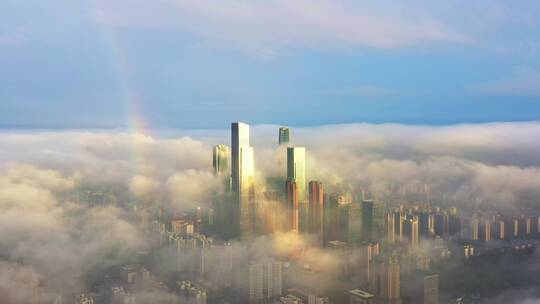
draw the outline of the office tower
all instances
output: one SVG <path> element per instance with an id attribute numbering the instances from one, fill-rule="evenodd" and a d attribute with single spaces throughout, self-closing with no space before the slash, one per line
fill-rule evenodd
<path id="1" fill-rule="evenodd" d="M 306 187 L 305 172 L 305 147 L 287 147 L 287 180 L 296 182 L 298 194 L 298 199 L 300 204 L 305 203 L 305 191 Z"/>
<path id="2" fill-rule="evenodd" d="M 362 210 L 361 203 L 357 202 L 352 202 L 349 204 L 348 217 L 348 227 L 347 236 L 348 236 L 347 240 L 350 246 L 354 247 L 359 245 L 363 241 L 362 228 Z"/>
<path id="3" fill-rule="evenodd" d="M 396 260 L 392 259 L 386 259 L 382 260 L 378 260 L 376 264 L 377 264 L 377 269 L 378 283 L 376 288 L 377 290 L 377 294 L 382 301 L 382 303 L 393 304 L 400 304 L 401 302 L 400 291 L 401 287 L 400 274 L 400 265 Z"/>
<path id="4" fill-rule="evenodd" d="M 411 222 L 412 227 L 411 236 L 411 245 L 414 247 L 418 247 L 419 243 L 419 221 L 417 216 L 414 216 L 412 219 L 412 224 Z"/>
<path id="5" fill-rule="evenodd" d="M 353 289 L 355 290 L 351 290 L 348 292 L 349 296 L 349 304 L 373 304 L 374 302 L 374 295 L 365 291 L 357 289 Z"/>
<path id="6" fill-rule="evenodd" d="M 529 217 L 528 216 L 525 220 L 525 232 L 527 236 L 531 235 L 532 231 L 532 219 Z"/>
<path id="7" fill-rule="evenodd" d="M 375 283 L 374 264 L 374 258 L 379 255 L 379 245 L 377 244 L 364 243 L 359 246 L 353 249 L 356 256 L 358 260 L 357 268 L 356 268 L 360 278 L 360 282 L 364 285 L 369 287 L 369 290 L 374 290 Z"/>
<path id="8" fill-rule="evenodd" d="M 247 237 L 253 232 L 254 226 L 255 207 L 254 170 L 254 162 L 253 149 L 250 145 L 249 136 L 249 125 L 239 122 L 231 123 L 231 184 L 234 197 L 234 203 L 231 216 L 232 225 L 234 225 L 234 232 L 235 236 L 240 236 Z"/>
<path id="9" fill-rule="evenodd" d="M 308 194 L 309 198 L 308 203 L 308 232 L 316 236 L 317 240 L 319 246 L 323 247 L 323 229 L 324 225 L 323 221 L 324 207 L 324 189 L 322 183 L 317 181 L 310 181 L 308 188 Z"/>
<path id="10" fill-rule="evenodd" d="M 450 215 L 445 211 L 439 211 L 435 216 L 435 223 L 434 227 L 435 235 L 437 235 L 442 236 L 440 237 L 447 236 L 450 232 Z"/>
<path id="11" fill-rule="evenodd" d="M 323 221 L 324 219 L 323 232 L 323 242 L 325 246 L 328 241 L 335 240 L 338 238 L 338 207 L 337 196 L 333 194 L 325 194 L 324 212 Z"/>
<path id="12" fill-rule="evenodd" d="M 504 220 L 498 220 L 495 224 L 495 237 L 499 240 L 504 240 L 505 238 L 505 224 Z"/>
<path id="13" fill-rule="evenodd" d="M 363 200 L 362 203 L 361 207 L 362 213 L 362 230 L 363 240 L 368 242 L 373 240 L 373 208 L 374 202 L 371 200 Z"/>
<path id="14" fill-rule="evenodd" d="M 408 241 L 411 246 L 416 247 L 419 245 L 419 221 L 417 216 L 411 216 L 409 217 L 403 221 L 403 240 L 401 241 Z"/>
<path id="15" fill-rule="evenodd" d="M 299 233 L 299 208 L 297 187 L 295 182 L 287 180 L 285 185 L 286 189 L 286 205 L 285 207 L 287 220 L 285 224 L 285 230 L 293 230 Z"/>
<path id="16" fill-rule="evenodd" d="M 451 236 L 455 235 L 459 235 L 461 232 L 462 227 L 461 225 L 461 221 L 458 213 L 456 208 L 455 210 L 451 211 L 449 215 L 449 233 Z"/>
<path id="17" fill-rule="evenodd" d="M 229 168 L 229 160 L 230 150 L 228 146 L 220 144 L 213 147 L 213 165 L 214 173 L 217 174 L 223 174 L 228 172 Z"/>
<path id="18" fill-rule="evenodd" d="M 492 237 L 492 228 L 491 221 L 489 220 L 484 220 L 481 224 L 479 229 L 480 233 L 479 232 L 481 240 L 486 241 L 491 241 Z"/>
<path id="19" fill-rule="evenodd" d="M 470 235 L 470 239 L 476 241 L 480 240 L 479 239 L 479 221 L 476 217 L 471 220 Z"/>
<path id="20" fill-rule="evenodd" d="M 349 224 L 350 216 L 351 202 L 338 199 L 337 206 L 337 236 L 336 240 L 344 242 L 349 242 L 349 232 L 350 222 Z"/>
<path id="21" fill-rule="evenodd" d="M 435 214 L 428 212 L 428 233 L 430 236 L 434 236 L 435 234 Z"/>
<path id="22" fill-rule="evenodd" d="M 286 145 L 290 143 L 291 138 L 290 131 L 289 127 L 280 127 L 279 130 L 279 145 Z"/>
<path id="23" fill-rule="evenodd" d="M 512 220 L 513 226 L 513 236 L 514 238 L 518 238 L 519 236 L 520 231 L 519 230 L 519 221 L 518 219 L 514 219 Z"/>
<path id="24" fill-rule="evenodd" d="M 386 224 L 387 238 L 387 242 L 391 244 L 395 243 L 395 222 L 396 224 L 395 217 L 395 213 L 391 212 L 388 212 L 386 216 Z"/>
<path id="25" fill-rule="evenodd" d="M 427 211 L 422 211 L 417 213 L 419 220 L 419 227 L 420 235 L 425 237 L 430 235 L 430 226 L 429 228 L 430 222 L 430 213 Z"/>
<path id="26" fill-rule="evenodd" d="M 518 221 L 518 237 L 521 238 L 525 237 L 527 234 L 527 221 L 524 215 L 522 215 L 517 219 Z"/>
<path id="27" fill-rule="evenodd" d="M 273 260 L 257 263 L 253 263 L 249 265 L 249 303 L 265 303 L 269 300 L 278 298 L 282 293 L 282 262 Z"/>
<path id="28" fill-rule="evenodd" d="M 395 229 L 396 239 L 398 242 L 403 242 L 403 222 L 405 218 L 404 213 L 398 210 L 399 211 L 394 211 L 394 225 Z"/>

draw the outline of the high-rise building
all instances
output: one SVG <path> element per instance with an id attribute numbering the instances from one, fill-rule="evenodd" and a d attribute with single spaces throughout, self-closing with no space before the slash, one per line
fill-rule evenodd
<path id="1" fill-rule="evenodd" d="M 490 220 L 484 220 L 480 223 L 479 230 L 479 238 L 483 241 L 491 241 L 492 237 L 492 225 Z"/>
<path id="2" fill-rule="evenodd" d="M 257 263 L 253 263 L 249 265 L 249 303 L 266 303 L 267 300 L 276 299 L 282 294 L 282 262 L 274 260 Z"/>
<path id="3" fill-rule="evenodd" d="M 401 304 L 401 300 L 400 291 L 401 287 L 400 274 L 400 265 L 396 260 L 392 259 L 379 259 L 376 263 L 377 267 L 376 268 L 378 278 L 377 283 L 376 292 L 378 296 L 382 301 L 382 303 L 393 304 Z"/>
<path id="4" fill-rule="evenodd" d="M 250 145 L 249 136 L 249 125 L 239 122 L 231 123 L 231 184 L 234 197 L 234 202 L 232 216 L 232 225 L 237 226 L 234 230 L 236 236 L 248 237 L 252 232 L 254 228 L 255 206 L 255 200 L 254 177 L 255 173 L 253 149 Z"/>
<path id="5" fill-rule="evenodd" d="M 286 205 L 285 207 L 287 220 L 285 222 L 285 230 L 293 230 L 299 233 L 299 209 L 298 194 L 297 189 L 296 182 L 287 180 L 285 185 L 286 189 Z"/>
<path id="6" fill-rule="evenodd" d="M 380 238 L 384 236 L 384 229 L 385 223 L 383 206 L 378 202 L 371 200 L 363 200 L 361 205 L 362 221 L 362 240 L 369 242 L 373 242 Z"/>
<path id="7" fill-rule="evenodd" d="M 214 146 L 213 151 L 213 165 L 214 173 L 217 174 L 223 174 L 228 172 L 229 168 L 230 149 L 227 145 L 223 145 L 222 144 Z"/>
<path id="8" fill-rule="evenodd" d="M 323 221 L 324 207 L 324 189 L 322 183 L 317 181 L 310 181 L 308 188 L 309 189 L 308 194 L 309 198 L 308 203 L 308 232 L 316 236 L 317 240 L 319 246 L 323 247 L 323 229 L 324 225 Z"/>
<path id="9" fill-rule="evenodd" d="M 391 244 L 395 243 L 395 236 L 396 232 L 395 225 L 396 221 L 395 220 L 395 215 L 397 215 L 393 212 L 389 212 L 386 216 L 386 224 L 387 238 L 387 242 Z"/>
<path id="10" fill-rule="evenodd" d="M 296 182 L 298 194 L 298 198 L 300 203 L 305 203 L 305 192 L 306 188 L 305 169 L 305 147 L 287 147 L 287 180 Z"/>
<path id="11" fill-rule="evenodd" d="M 498 220 L 495 225 L 495 229 L 496 238 L 499 240 L 504 240 L 505 238 L 505 224 L 504 220 Z"/>
<path id="12" fill-rule="evenodd" d="M 363 240 L 365 241 L 369 241 L 373 240 L 373 208 L 374 202 L 371 200 L 363 200 L 362 203 L 362 228 Z"/>
<path id="13" fill-rule="evenodd" d="M 408 218 L 403 221 L 403 241 L 407 241 L 413 247 L 417 247 L 419 244 L 419 221 L 417 216 L 409 216 Z"/>
<path id="14" fill-rule="evenodd" d="M 363 238 L 362 231 L 362 212 L 361 203 L 357 202 L 350 202 L 348 210 L 348 217 L 347 221 L 348 225 L 347 237 L 348 235 L 347 241 L 351 247 L 355 247 L 362 243 Z"/>
<path id="15" fill-rule="evenodd" d="M 280 127 L 279 130 L 279 145 L 286 145 L 290 143 L 291 138 L 290 131 L 289 127 Z"/>
<path id="16" fill-rule="evenodd" d="M 353 249 L 356 257 L 357 257 L 357 273 L 360 279 L 360 281 L 363 285 L 368 286 L 371 291 L 375 290 L 375 278 L 376 278 L 374 270 L 374 258 L 378 256 L 380 248 L 378 244 L 364 243 L 359 246 Z"/>

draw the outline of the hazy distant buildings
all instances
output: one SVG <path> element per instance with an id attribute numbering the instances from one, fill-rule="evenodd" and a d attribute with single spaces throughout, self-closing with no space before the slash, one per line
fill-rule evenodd
<path id="1" fill-rule="evenodd" d="M 385 304 L 401 304 L 401 300 L 400 291 L 401 287 L 400 272 L 400 266 L 398 262 L 393 259 L 378 259 L 376 262 L 376 272 L 377 276 L 376 293 L 381 302 Z"/>
<path id="2" fill-rule="evenodd" d="M 234 197 L 234 202 L 231 214 L 232 225 L 235 225 L 234 234 L 237 236 L 247 237 L 254 231 L 255 211 L 255 200 L 254 177 L 255 173 L 253 149 L 250 145 L 249 125 L 239 122 L 231 123 L 231 184 Z"/>
<path id="3" fill-rule="evenodd" d="M 228 172 L 229 170 L 229 166 L 230 150 L 228 146 L 220 144 L 213 147 L 213 165 L 214 173 L 219 174 L 223 174 Z"/>
<path id="4" fill-rule="evenodd" d="M 413 247 L 417 247 L 419 244 L 420 235 L 419 232 L 419 220 L 418 216 L 409 216 L 403 220 L 402 225 L 403 232 L 402 239 L 403 242 L 407 242 Z"/>
<path id="5" fill-rule="evenodd" d="M 423 282 L 423 304 L 438 304 L 439 302 L 439 278 L 438 274 L 432 274 L 424 277 Z"/>
<path id="6" fill-rule="evenodd" d="M 291 137 L 290 131 L 289 127 L 280 127 L 279 130 L 279 145 L 286 145 L 290 143 Z"/>
<path id="7" fill-rule="evenodd" d="M 421 271 L 416 272 L 403 281 L 402 287 L 402 297 L 404 303 L 427 304 L 439 304 L 439 278 L 438 274 Z"/>
<path id="8" fill-rule="evenodd" d="M 396 239 L 395 234 L 396 236 L 396 214 L 393 212 L 389 212 L 386 216 L 386 223 L 387 241 L 390 245 L 391 244 L 395 243 Z"/>
<path id="9" fill-rule="evenodd" d="M 253 263 L 249 265 L 249 303 L 265 303 L 269 300 L 274 299 L 278 299 L 282 294 L 282 262 L 274 260 L 270 260 L 270 261 L 258 263 Z"/>
<path id="10" fill-rule="evenodd" d="M 293 230 L 299 232 L 300 227 L 299 226 L 299 209 L 298 194 L 296 182 L 287 180 L 285 185 L 286 189 L 286 204 L 285 208 L 286 212 L 285 230 Z"/>
<path id="11" fill-rule="evenodd" d="M 371 242 L 375 241 L 382 236 L 384 229 L 384 211 L 380 203 L 376 202 L 372 200 L 363 200 L 361 205 L 362 223 L 362 237 L 364 241 Z"/>
<path id="12" fill-rule="evenodd" d="M 319 246 L 323 247 L 323 228 L 324 224 L 323 220 L 324 208 L 324 189 L 322 183 L 317 181 L 309 181 L 308 192 L 309 197 L 308 204 L 308 232 L 316 236 Z"/>
<path id="13" fill-rule="evenodd" d="M 206 289 L 195 285 L 189 280 L 185 280 L 177 282 L 177 285 L 179 296 L 181 303 L 196 304 L 207 304 L 207 293 Z"/>

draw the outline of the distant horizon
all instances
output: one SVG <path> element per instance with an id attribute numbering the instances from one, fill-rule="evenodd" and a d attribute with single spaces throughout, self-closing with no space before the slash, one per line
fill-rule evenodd
<path id="1" fill-rule="evenodd" d="M 418 123 L 394 122 L 390 121 L 386 122 L 375 122 L 365 121 L 343 122 L 299 125 L 287 123 L 274 123 L 270 122 L 254 123 L 244 120 L 235 120 L 225 124 L 221 127 L 193 127 L 171 126 L 152 126 L 147 129 L 154 130 L 175 130 L 198 131 L 207 131 L 228 129 L 233 122 L 242 122 L 252 126 L 285 126 L 293 128 L 307 128 L 346 125 L 396 125 L 426 127 L 444 127 L 474 125 L 505 124 L 517 124 L 540 123 L 540 119 L 534 120 L 509 120 L 479 121 L 462 121 L 442 123 Z M 0 130 L 7 131 L 60 131 L 64 130 L 69 131 L 71 130 L 76 131 L 84 130 L 95 131 L 101 130 L 108 131 L 116 130 L 123 131 L 128 131 L 131 127 L 126 125 L 124 126 L 42 126 L 20 125 L 9 126 L 0 124 Z"/>

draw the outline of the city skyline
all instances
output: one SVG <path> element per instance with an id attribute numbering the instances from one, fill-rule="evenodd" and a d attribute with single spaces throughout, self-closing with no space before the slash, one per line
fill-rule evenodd
<path id="1" fill-rule="evenodd" d="M 0 0 L 0 261 L 0 304 L 540 304 L 540 1 L 481 0 L 440 2 L 417 0 L 59 0 Z"/>

